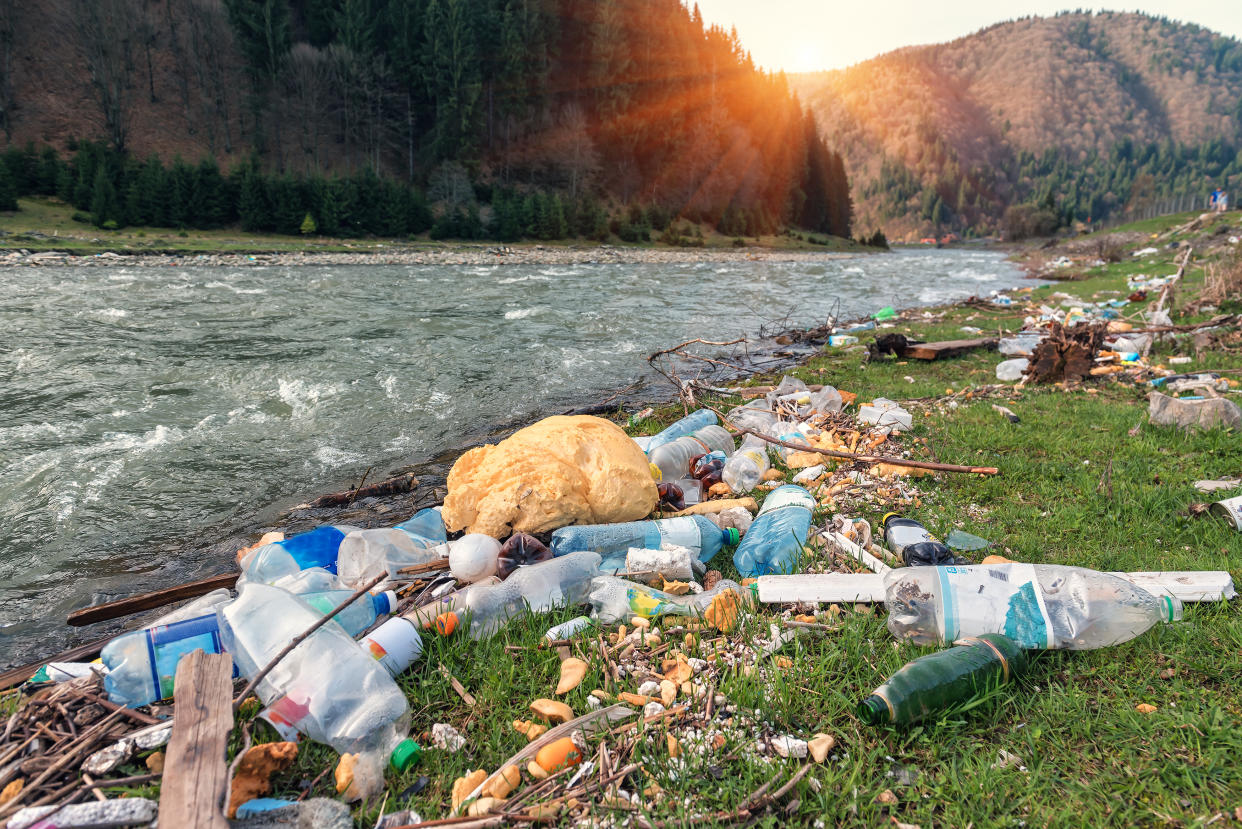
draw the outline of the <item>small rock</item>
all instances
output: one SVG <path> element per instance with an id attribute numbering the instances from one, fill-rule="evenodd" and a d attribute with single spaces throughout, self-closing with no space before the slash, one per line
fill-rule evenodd
<path id="1" fill-rule="evenodd" d="M 637 694 L 644 696 L 653 697 L 660 695 L 661 686 L 659 682 L 649 680 L 642 683 L 638 688 Z"/>
<path id="2" fill-rule="evenodd" d="M 786 735 L 773 739 L 772 745 L 777 754 L 783 758 L 788 758 L 801 759 L 806 757 L 808 753 L 808 742 L 791 736 Z"/>
<path id="3" fill-rule="evenodd" d="M 878 803 L 888 805 L 892 805 L 897 803 L 898 799 L 894 793 L 891 790 L 887 789 L 877 796 L 875 802 Z"/>
<path id="4" fill-rule="evenodd" d="M 665 707 L 662 703 L 656 702 L 650 702 L 643 706 L 643 714 L 644 718 L 656 716 L 665 712 Z"/>
<path id="5" fill-rule="evenodd" d="M 811 756 L 816 763 L 824 763 L 828 754 L 835 746 L 835 737 L 821 733 L 817 733 L 808 743 L 809 752 Z"/>
<path id="6" fill-rule="evenodd" d="M 437 723 L 432 726 L 431 732 L 433 747 L 453 753 L 462 749 L 467 742 L 453 726 L 443 723 Z"/>

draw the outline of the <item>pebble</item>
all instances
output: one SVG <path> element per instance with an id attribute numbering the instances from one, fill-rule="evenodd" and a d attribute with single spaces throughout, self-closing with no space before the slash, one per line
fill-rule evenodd
<path id="1" fill-rule="evenodd" d="M 772 743 L 773 748 L 777 754 L 783 758 L 788 758 L 801 759 L 806 757 L 808 753 L 808 742 L 792 736 L 785 735 L 774 739 Z"/>
<path id="2" fill-rule="evenodd" d="M 638 688 L 637 694 L 652 697 L 659 696 L 661 687 L 659 682 L 649 680 L 642 683 Z"/>
<path id="3" fill-rule="evenodd" d="M 655 716 L 664 713 L 665 707 L 662 703 L 652 701 L 643 706 L 643 714 L 644 718 Z"/>
<path id="4" fill-rule="evenodd" d="M 465 746 L 466 741 L 453 726 L 443 723 L 437 723 L 432 726 L 431 732 L 433 747 L 453 753 L 455 753 Z"/>

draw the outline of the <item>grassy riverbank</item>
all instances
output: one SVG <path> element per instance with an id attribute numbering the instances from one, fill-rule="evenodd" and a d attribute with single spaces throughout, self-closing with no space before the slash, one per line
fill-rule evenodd
<path id="1" fill-rule="evenodd" d="M 0 213 L 0 251 L 61 251 L 82 257 L 109 251 L 126 255 L 164 254 L 193 255 L 203 254 L 318 253 L 378 254 L 476 251 L 501 246 L 520 254 L 545 247 L 596 248 L 597 243 L 580 240 L 517 243 L 433 241 L 426 234 L 402 239 L 369 238 L 351 239 L 244 232 L 236 227 L 213 230 L 179 230 L 168 228 L 129 227 L 108 231 L 74 220 L 74 208 L 52 197 L 20 198 L 18 211 Z M 718 234 L 709 225 L 700 225 L 701 247 L 680 247 L 657 242 L 626 244 L 614 238 L 609 246 L 629 251 L 686 251 L 743 252 L 750 248 L 779 251 L 842 252 L 869 250 L 848 239 L 810 234 L 746 237 L 743 247 L 735 244 L 735 238 Z M 678 224 L 690 228 L 686 221 Z"/>
<path id="2" fill-rule="evenodd" d="M 893 644 L 880 609 L 845 610 L 835 631 L 785 647 L 792 665 L 765 677 L 729 676 L 718 689 L 727 699 L 771 724 L 772 734 L 832 734 L 838 744 L 825 765 L 816 767 L 785 797 L 793 812 L 766 814 L 759 825 L 887 825 L 891 820 L 923 826 L 1196 825 L 1242 822 L 1242 768 L 1237 763 L 1242 690 L 1231 678 L 1242 675 L 1242 603 L 1188 605 L 1184 623 L 1160 627 L 1125 645 L 1092 652 L 1039 654 L 1026 678 L 973 709 L 905 731 L 866 727 L 853 714 L 854 703 L 921 650 Z M 1242 472 L 1242 447 L 1234 433 L 1185 434 L 1147 424 L 1145 388 L 1110 380 L 1074 389 L 1032 387 L 997 398 L 959 394 L 972 385 L 993 385 L 996 353 L 978 353 L 934 363 L 885 359 L 865 363 L 858 354 L 827 352 L 790 374 L 859 393 L 859 398 L 943 398 L 954 389 L 956 409 L 939 400 L 913 404 L 919 436 L 941 461 L 998 466 L 999 477 L 942 474 L 919 482 L 922 504 L 908 511 L 941 536 L 954 526 L 987 538 L 1012 559 L 1122 570 L 1228 569 L 1242 582 L 1242 537 L 1215 518 L 1188 518 L 1187 505 L 1205 499 L 1190 482 Z M 429 641 L 425 661 L 402 680 L 414 703 L 416 732 L 437 721 L 455 724 L 470 741 L 460 754 L 435 753 L 435 759 L 390 787 L 394 794 L 425 773 L 430 785 L 406 804 L 427 818 L 444 817 L 451 781 L 473 768 L 493 770 L 524 743 L 508 724 L 556 683 L 556 654 L 534 649 L 550 618 L 513 625 L 506 635 L 479 644 L 458 639 Z M 780 785 L 798 770 L 795 760 L 764 760 L 745 742 L 690 758 L 674 780 L 658 729 L 639 757 L 669 794 L 643 816 L 687 826 L 706 811 L 735 809 L 764 782 Z M 927 340 L 960 337 L 963 324 L 998 332 L 1021 328 L 1021 312 L 955 307 L 910 315 L 894 329 Z M 1173 272 L 1172 252 L 1088 270 L 1086 280 L 1035 288 L 1031 299 L 1045 300 L 1061 290 L 1086 300 L 1124 289 L 1127 274 Z M 1185 369 L 1242 368 L 1240 356 L 1210 350 Z M 594 663 L 591 674 L 566 700 L 581 714 L 588 691 L 604 684 Z M 1175 307 L 1181 309 L 1204 279 L 1198 262 L 1191 266 Z M 467 707 L 435 669 L 443 664 L 478 700 Z M 311 751 L 294 776 L 313 777 L 331 757 Z M 1187 345 L 1159 344 L 1153 360 L 1193 352 Z M 990 408 L 995 401 L 1011 407 L 1023 420 L 1016 426 Z M 377 804 L 355 812 L 360 825 L 369 825 L 379 813 Z M 653 430 L 680 412 L 668 410 L 642 431 Z M 877 524 L 884 510 L 880 504 L 862 516 Z M 758 619 L 752 633 L 764 636 L 767 622 Z M 1156 706 L 1154 714 L 1139 713 L 1140 702 Z M 1178 323 L 1204 318 L 1173 314 Z M 720 568 L 733 575 L 727 555 Z"/>

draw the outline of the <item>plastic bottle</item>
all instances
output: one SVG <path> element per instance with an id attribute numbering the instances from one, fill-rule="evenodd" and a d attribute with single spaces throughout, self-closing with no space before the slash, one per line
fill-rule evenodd
<path id="1" fill-rule="evenodd" d="M 567 526 L 552 533 L 551 548 L 555 555 L 560 556 L 580 550 L 590 550 L 606 557 L 615 554 L 624 554 L 629 548 L 660 549 L 663 544 L 672 544 L 688 548 L 700 561 L 707 562 L 716 555 L 725 544 L 736 544 L 740 537 L 736 530 L 723 530 L 705 516 L 694 515 L 675 518 L 601 525 Z"/>
<path id="2" fill-rule="evenodd" d="M 397 677 L 422 656 L 423 646 L 418 626 L 413 620 L 403 616 L 397 616 L 388 620 L 358 642 L 359 646 L 383 666 L 390 676 Z"/>
<path id="3" fill-rule="evenodd" d="M 765 430 L 778 419 L 767 400 L 763 399 L 757 399 L 731 410 L 726 416 L 726 420 L 734 426 L 759 431 Z"/>
<path id="4" fill-rule="evenodd" d="M 278 725 L 292 728 L 344 754 L 354 754 L 352 795 L 365 796 L 379 790 L 385 761 L 401 772 L 417 761 L 420 750 L 408 737 L 409 713 L 406 697 L 385 669 L 338 626 L 329 624 L 319 628 L 283 659 L 254 690 L 268 707 L 264 715 Z M 273 586 L 251 583 L 243 587 L 236 601 L 219 610 L 221 636 L 242 676 L 253 677 L 295 637 L 315 623 L 318 612 L 296 596 Z"/>
<path id="5" fill-rule="evenodd" d="M 130 707 L 145 705 L 171 696 L 177 664 L 182 656 L 199 648 L 208 653 L 221 653 L 222 647 L 217 612 L 229 604 L 217 602 L 203 615 L 189 619 L 155 625 L 118 636 L 102 649 L 101 658 L 108 671 L 104 686 L 111 701 Z M 364 595 L 332 619 L 352 638 L 360 634 L 380 616 L 392 612 L 398 599 L 394 593 Z M 304 593 L 299 598 L 321 615 L 327 615 L 354 592 L 349 589 Z"/>
<path id="6" fill-rule="evenodd" d="M 583 631 L 596 627 L 596 621 L 587 616 L 578 616 L 551 628 L 545 632 L 543 638 L 552 641 L 568 639 Z"/>
<path id="7" fill-rule="evenodd" d="M 323 525 L 310 531 L 296 535 L 281 541 L 261 546 L 244 555 L 239 561 L 243 573 L 238 586 L 247 582 L 271 583 L 279 578 L 291 575 L 309 567 L 321 567 L 336 574 L 338 553 L 342 542 L 348 533 L 359 530 L 359 528 L 347 525 Z"/>
<path id="8" fill-rule="evenodd" d="M 468 634 L 473 639 L 479 640 L 493 635 L 512 619 L 531 613 L 545 612 L 557 607 L 581 603 L 586 598 L 592 578 L 599 574 L 600 555 L 590 551 L 580 551 L 518 569 L 507 580 L 490 587 L 473 586 L 464 596 L 464 608 L 442 613 L 436 620 L 436 629 L 442 635 L 450 635 L 462 622 L 469 622 Z"/>
<path id="9" fill-rule="evenodd" d="M 121 635 L 111 641 L 102 649 L 101 660 L 108 670 L 104 680 L 105 691 L 112 702 L 131 708 L 149 704 L 172 696 L 176 667 L 181 657 L 197 649 L 210 653 L 221 653 L 223 649 L 215 611 L 204 616 L 151 627 Z"/>
<path id="10" fill-rule="evenodd" d="M 348 534 L 340 544 L 337 565 L 337 570 L 346 586 L 360 587 L 385 570 L 394 578 L 400 569 L 437 560 L 445 555 L 446 531 L 439 508 L 429 508 L 420 511 L 407 521 L 389 528 L 357 530 Z"/>
<path id="11" fill-rule="evenodd" d="M 726 464 L 722 472 L 722 479 L 730 488 L 734 494 L 745 494 L 755 487 L 770 466 L 767 448 L 769 444 L 755 436 L 748 434 L 740 446 Z"/>
<path id="12" fill-rule="evenodd" d="M 195 599 L 165 614 L 150 622 L 147 627 L 167 625 L 213 613 L 217 607 L 233 600 L 233 592 L 226 588 L 219 588 Z"/>
<path id="13" fill-rule="evenodd" d="M 860 701 L 856 709 L 860 719 L 872 725 L 888 724 L 905 725 L 919 721 L 937 711 L 984 696 L 1024 672 L 1027 666 L 1026 653 L 1012 640 L 1002 634 L 984 634 L 958 641 L 954 647 L 915 659 L 905 665 L 869 696 Z"/>
<path id="14" fill-rule="evenodd" d="M 588 599 L 593 608 L 593 615 L 603 624 L 612 624 L 636 616 L 651 619 L 670 614 L 702 617 L 717 598 L 726 592 L 736 594 L 735 603 L 746 599 L 746 589 L 731 580 L 721 580 L 709 590 L 700 593 L 678 596 L 641 584 L 605 574 L 592 580 Z"/>
<path id="15" fill-rule="evenodd" d="M 919 522 L 913 519 L 902 517 L 894 513 L 887 513 L 883 518 L 882 523 L 885 545 L 908 566 L 934 566 L 964 564 L 969 564 L 969 560 L 959 559 L 949 547 L 931 535 L 929 531 Z"/>
<path id="16" fill-rule="evenodd" d="M 704 427 L 718 424 L 718 419 L 713 411 L 706 409 L 700 409 L 677 421 L 652 437 L 646 449 L 649 456 L 657 448 L 684 436 L 693 434 L 698 430 Z"/>
<path id="17" fill-rule="evenodd" d="M 1011 563 L 995 565 L 936 567 L 909 567 L 893 569 L 884 578 L 889 629 L 895 637 L 921 644 L 934 644 L 987 633 L 1003 633 L 1023 648 L 1086 650 L 1128 641 L 1159 622 L 1170 622 L 1182 619 L 1182 603 L 1173 596 L 1155 596 L 1120 577 L 1079 567 Z"/>
<path id="18" fill-rule="evenodd" d="M 745 578 L 771 574 L 792 574 L 797 572 L 801 550 L 808 533 L 815 501 L 813 496 L 803 487 L 790 484 L 776 488 L 767 496 L 760 511 L 734 554 L 733 559 L 740 574 Z"/>
<path id="19" fill-rule="evenodd" d="M 727 456 L 732 454 L 734 450 L 733 438 L 722 426 L 712 425 L 697 430 L 694 434 L 681 437 L 650 450 L 648 455 L 650 462 L 660 470 L 661 481 L 674 482 L 690 475 L 689 462 L 697 456 L 716 451 L 721 451 Z"/>

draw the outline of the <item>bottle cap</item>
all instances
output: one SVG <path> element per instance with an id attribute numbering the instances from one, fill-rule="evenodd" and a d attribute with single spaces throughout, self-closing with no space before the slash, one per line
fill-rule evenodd
<path id="1" fill-rule="evenodd" d="M 653 463 L 649 463 L 649 469 L 653 479 L 656 483 L 662 482 L 662 473 L 659 467 Z"/>
<path id="2" fill-rule="evenodd" d="M 436 617 L 435 624 L 436 631 L 442 636 L 449 636 L 454 632 L 459 621 L 456 613 L 452 611 L 448 611 Z"/>
<path id="3" fill-rule="evenodd" d="M 1179 621 L 1183 618 L 1183 609 L 1182 602 L 1177 597 L 1169 595 L 1161 596 L 1162 602 L 1162 610 L 1163 620 L 1167 623 Z"/>
<path id="4" fill-rule="evenodd" d="M 397 772 L 403 772 L 417 764 L 421 757 L 422 749 L 413 739 L 407 738 L 399 743 L 390 756 L 390 764 Z"/>
<path id="5" fill-rule="evenodd" d="M 882 517 L 881 524 L 881 528 L 886 528 L 889 522 L 890 518 L 900 518 L 900 515 L 894 512 L 888 512 Z"/>
<path id="6" fill-rule="evenodd" d="M 731 545 L 735 545 L 739 543 L 741 538 L 739 530 L 731 527 L 724 530 L 726 537 L 725 543 Z"/>

